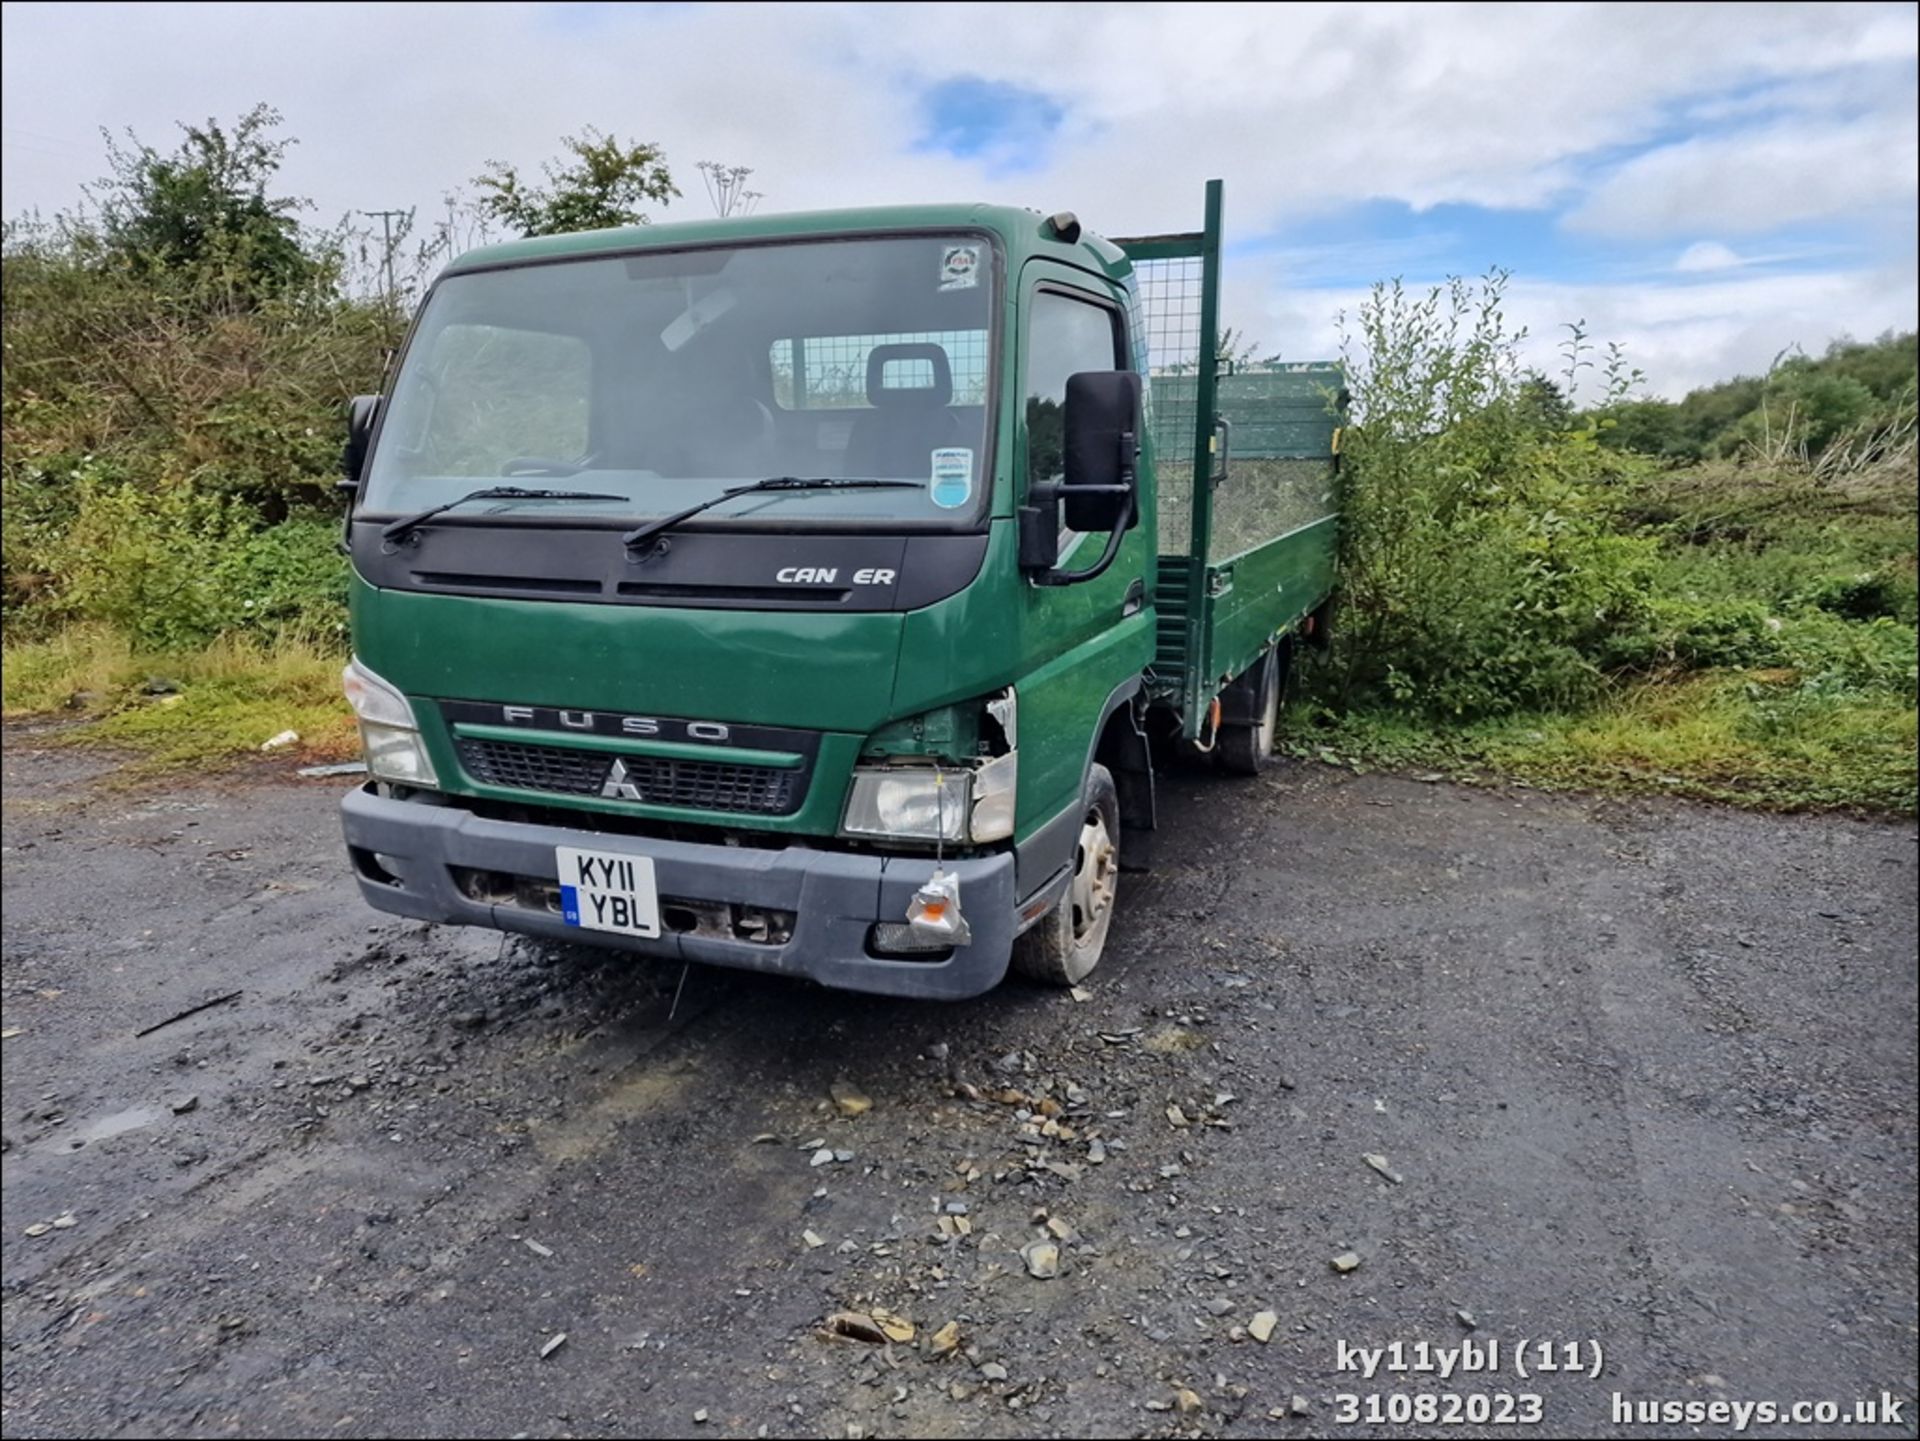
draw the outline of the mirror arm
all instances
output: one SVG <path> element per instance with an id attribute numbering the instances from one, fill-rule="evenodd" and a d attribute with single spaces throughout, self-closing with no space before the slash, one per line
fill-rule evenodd
<path id="1" fill-rule="evenodd" d="M 1062 586 L 1078 584 L 1096 579 L 1111 567 L 1133 521 L 1134 507 L 1130 501 L 1126 514 L 1109 533 L 1107 543 L 1099 560 L 1089 569 L 1082 571 L 1063 571 L 1056 568 L 1050 568 L 1032 576 L 1033 584 L 1045 586 Z"/>
<path id="2" fill-rule="evenodd" d="M 1064 488 L 1059 482 L 1037 482 L 1029 486 L 1028 502 L 1018 509 L 1019 566 L 1023 571 L 1051 573 L 1058 560 L 1058 503 Z"/>
<path id="3" fill-rule="evenodd" d="M 1137 459 L 1140 447 L 1135 431 L 1122 431 L 1118 437 L 1120 482 L 1113 485 L 1072 487 L 1078 495 L 1109 494 L 1125 496 L 1125 508 L 1109 531 L 1105 550 L 1094 566 L 1084 571 L 1058 570 L 1058 502 L 1069 490 L 1062 482 L 1044 482 L 1029 487 L 1029 503 L 1019 509 L 1021 567 L 1032 572 L 1032 583 L 1044 586 L 1066 586 L 1096 579 L 1111 567 L 1126 536 L 1138 520 Z"/>
<path id="4" fill-rule="evenodd" d="M 341 534 L 335 543 L 337 548 L 342 555 L 351 555 L 352 524 L 359 484 L 357 480 L 342 477 L 334 481 L 334 490 L 346 496 L 346 506 L 342 516 Z"/>
<path id="5" fill-rule="evenodd" d="M 1110 530 L 1105 548 L 1096 564 L 1085 571 L 1063 571 L 1057 568 L 1057 513 L 1052 506 L 1065 488 L 1058 483 L 1045 483 L 1032 489 L 1031 496 L 1045 506 L 1031 505 L 1022 508 L 1022 560 L 1025 564 L 1030 526 L 1035 531 L 1042 522 L 1049 525 L 1045 540 L 1052 552 L 1038 563 L 1043 567 L 1030 577 L 1034 584 L 1044 586 L 1066 586 L 1094 580 L 1110 569 L 1138 516 L 1138 500 L 1131 460 L 1135 438 L 1129 431 L 1121 437 L 1123 449 L 1122 483 L 1117 485 L 1079 488 L 1080 493 L 1125 494 L 1126 508 Z"/>

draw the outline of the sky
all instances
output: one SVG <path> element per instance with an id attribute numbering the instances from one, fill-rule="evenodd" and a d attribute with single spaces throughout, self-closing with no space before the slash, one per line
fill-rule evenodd
<path id="1" fill-rule="evenodd" d="M 312 198 L 316 220 L 396 206 L 442 216 L 446 196 L 495 158 L 531 171 L 586 126 L 663 146 L 684 195 L 657 217 L 710 215 L 696 160 L 751 165 L 761 213 L 919 200 L 988 200 L 1077 213 L 1090 228 L 1119 235 L 1198 228 L 1204 181 L 1226 179 L 1225 320 L 1290 361 L 1328 358 L 1338 347 L 1337 317 L 1389 276 L 1417 285 L 1500 266 L 1512 271 L 1510 315 L 1531 329 L 1530 358 L 1551 372 L 1564 323 L 1582 321 L 1596 343 L 1619 342 L 1658 395 L 1765 368 L 1780 351 L 1916 325 L 1916 6 L 1902 4 L 1376 4 L 445 5 L 5 4 L 0 211 L 69 208 L 103 168 L 102 127 L 169 148 L 180 120 L 231 119 L 263 100 L 285 114 L 287 191 Z"/>

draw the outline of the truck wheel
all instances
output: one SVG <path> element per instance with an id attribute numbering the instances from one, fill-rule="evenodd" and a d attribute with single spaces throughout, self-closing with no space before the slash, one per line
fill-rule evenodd
<path id="1" fill-rule="evenodd" d="M 1106 766 L 1094 764 L 1088 774 L 1081 827 L 1073 855 L 1069 884 L 1059 903 L 1014 942 L 1013 967 L 1028 979 L 1061 987 L 1077 984 L 1093 971 L 1101 957 L 1113 915 L 1119 871 L 1119 807 L 1114 781 Z"/>
<path id="2" fill-rule="evenodd" d="M 1278 645 L 1268 652 L 1234 684 L 1251 690 L 1253 721 L 1221 725 L 1216 752 L 1220 767 L 1232 774 L 1248 776 L 1257 774 L 1270 763 L 1277 730 L 1282 684 L 1279 650 Z"/>

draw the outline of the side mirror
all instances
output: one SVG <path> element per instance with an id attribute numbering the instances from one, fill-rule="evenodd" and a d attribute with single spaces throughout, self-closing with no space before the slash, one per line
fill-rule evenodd
<path id="1" fill-rule="evenodd" d="M 1138 524 L 1137 467 L 1142 390 L 1141 377 L 1125 370 L 1075 373 L 1067 381 L 1062 412 L 1062 480 L 1029 482 L 1027 502 L 1019 508 L 1019 563 L 1035 585 L 1070 586 L 1097 578 L 1113 564 L 1125 535 Z M 1078 532 L 1108 532 L 1107 544 L 1100 559 L 1089 569 L 1068 572 L 1057 569 L 1059 528 L 1062 508 L 1067 527 Z"/>
<path id="2" fill-rule="evenodd" d="M 342 455 L 342 478 L 338 483 L 342 490 L 352 491 L 357 489 L 383 397 L 376 395 L 363 395 L 352 398 L 347 409 L 347 436 Z"/>
<path id="3" fill-rule="evenodd" d="M 1062 502 L 1066 527 L 1078 532 L 1101 532 L 1130 528 L 1137 519 L 1135 490 L 1142 388 L 1140 376 L 1130 371 L 1096 371 L 1070 375 L 1065 388 Z"/>

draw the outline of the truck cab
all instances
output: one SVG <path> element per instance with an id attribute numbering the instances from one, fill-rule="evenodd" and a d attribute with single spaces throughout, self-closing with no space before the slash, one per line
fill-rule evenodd
<path id="1" fill-rule="evenodd" d="M 1196 745 L 1271 723 L 1278 646 L 1325 600 L 1332 528 L 1320 525 L 1308 574 L 1215 681 L 1192 664 L 1187 590 L 1218 583 L 1162 547 L 1153 366 L 1135 261 L 1067 216 L 958 204 L 858 210 L 604 231 L 495 245 L 452 263 L 427 293 L 385 395 L 355 402 L 348 451 L 353 654 L 345 685 L 362 727 L 370 780 L 343 801 L 346 841 L 361 894 L 379 910 L 911 996 L 965 998 L 997 985 L 1011 964 L 1056 984 L 1084 979 L 1104 948 L 1123 860 L 1138 863 L 1153 822 L 1148 727 L 1159 722 Z M 1186 511 L 1207 509 L 1217 436 L 1210 315 L 1192 355 L 1209 422 L 1174 436 L 1188 475 Z M 1172 652 L 1160 600 L 1171 587 L 1182 594 Z"/>

